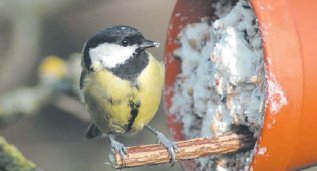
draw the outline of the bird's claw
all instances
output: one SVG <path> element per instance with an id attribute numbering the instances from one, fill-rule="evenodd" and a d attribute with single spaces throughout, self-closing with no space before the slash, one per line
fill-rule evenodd
<path id="1" fill-rule="evenodd" d="M 121 160 L 124 160 L 126 156 L 127 152 L 127 150 L 125 146 L 121 143 L 114 140 L 111 141 L 111 146 L 114 151 L 119 153 L 119 154 L 121 158 Z"/>
<path id="2" fill-rule="evenodd" d="M 176 154 L 175 152 L 177 151 L 177 147 L 175 143 L 176 142 L 174 142 L 168 138 L 163 134 L 159 132 L 157 135 L 157 138 L 160 144 L 164 145 L 167 150 L 169 155 L 170 155 L 170 162 L 173 164 L 170 166 L 173 166 L 176 161 Z"/>

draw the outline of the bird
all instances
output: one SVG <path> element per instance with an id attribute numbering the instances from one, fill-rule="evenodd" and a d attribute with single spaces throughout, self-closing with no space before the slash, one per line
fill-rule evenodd
<path id="1" fill-rule="evenodd" d="M 81 100 L 85 103 L 88 113 L 90 114 L 91 122 L 85 134 L 85 139 L 92 139 L 105 136 L 109 137 L 112 149 L 119 153 L 122 160 L 126 157 L 127 151 L 126 147 L 115 139 L 116 137 L 137 132 L 145 128 L 155 135 L 160 143 L 166 148 L 172 162 L 174 163 L 177 149 L 175 142 L 168 138 L 162 133 L 150 126 L 149 123 L 155 115 L 159 106 L 165 78 L 165 68 L 164 63 L 159 61 L 150 53 L 146 51 L 146 49 L 160 46 L 158 42 L 145 39 L 141 32 L 131 26 L 123 25 L 118 25 L 100 30 L 87 41 L 84 46 L 81 64 L 82 69 L 80 79 L 80 94 Z"/>

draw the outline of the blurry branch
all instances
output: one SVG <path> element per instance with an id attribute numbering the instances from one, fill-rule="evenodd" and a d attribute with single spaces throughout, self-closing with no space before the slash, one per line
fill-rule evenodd
<path id="1" fill-rule="evenodd" d="M 39 48 L 42 29 L 42 22 L 45 16 L 60 12 L 61 8 L 68 6 L 73 0 L 30 0 L 26 1 L 16 0 L 2 0 L 0 3 L 0 11 L 1 16 L 0 19 L 7 18 L 11 21 L 12 25 L 12 32 L 10 38 L 11 38 L 9 48 L 6 57 L 2 58 L 0 69 L 0 93 L 18 85 L 25 83 L 32 70 L 36 62 L 39 57 Z"/>
<path id="2" fill-rule="evenodd" d="M 252 133 L 245 132 L 241 134 L 229 133 L 215 137 L 210 137 L 190 139 L 190 140 L 176 142 L 178 149 L 176 152 L 176 161 L 195 159 L 200 157 L 204 157 L 214 155 L 222 155 L 249 149 L 254 147 L 256 141 Z M 167 151 L 163 145 L 159 144 L 153 144 L 151 145 L 144 145 L 140 146 L 128 147 L 126 157 L 125 159 L 121 160 L 120 155 L 114 151 L 109 157 L 111 162 L 111 166 L 118 169 L 124 168 L 135 167 L 150 165 L 154 165 L 161 164 L 170 163 L 170 157 Z"/>
<path id="3" fill-rule="evenodd" d="M 7 93 L 3 94 L 0 98 L 0 122 L 2 123 L 6 123 L 14 120 L 20 116 L 23 115 L 30 115 L 38 112 L 38 110 L 50 100 L 51 90 L 46 88 L 45 86 L 39 85 L 40 86 L 32 87 L 21 87 L 17 89 Z"/>
<path id="4" fill-rule="evenodd" d="M 27 160 L 19 150 L 14 146 L 10 144 L 8 144 L 4 138 L 0 136 L 0 164 L 1 168 L 0 170 L 7 171 L 40 171 L 40 169 L 36 168 L 36 165 L 32 162 Z"/>
<path id="5" fill-rule="evenodd" d="M 83 104 L 78 101 L 78 99 L 75 99 L 71 97 L 64 94 L 60 94 L 56 99 L 55 102 L 55 106 L 67 112 L 77 118 L 85 122 L 88 122 L 90 119 Z"/>
<path id="6" fill-rule="evenodd" d="M 38 73 L 39 79 L 38 85 L 31 87 L 21 87 L 3 94 L 0 98 L 0 123 L 6 123 L 14 120 L 23 115 L 30 115 L 38 113 L 40 109 L 49 104 L 53 104 L 58 107 L 68 112 L 71 112 L 72 115 L 84 121 L 88 121 L 88 116 L 85 112 L 84 105 L 80 102 L 78 97 L 70 97 L 67 93 L 77 94 L 79 88 L 80 60 L 80 54 L 73 54 L 67 62 L 55 56 L 46 57 L 40 64 Z"/>

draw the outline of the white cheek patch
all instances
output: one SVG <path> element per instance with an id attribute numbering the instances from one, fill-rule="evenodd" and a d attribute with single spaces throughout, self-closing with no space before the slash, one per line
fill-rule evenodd
<path id="1" fill-rule="evenodd" d="M 101 63 L 103 65 L 108 68 L 113 68 L 118 64 L 122 64 L 128 59 L 133 56 L 133 54 L 137 48 L 137 46 L 136 45 L 124 47 L 116 44 L 104 43 L 103 43 L 94 48 L 92 48 L 89 50 L 89 54 L 91 58 L 92 62 L 93 65 Z"/>

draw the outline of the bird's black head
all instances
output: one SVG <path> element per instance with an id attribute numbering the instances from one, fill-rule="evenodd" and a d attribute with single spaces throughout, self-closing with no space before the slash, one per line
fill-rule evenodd
<path id="1" fill-rule="evenodd" d="M 129 26 L 119 25 L 108 28 L 104 29 L 98 32 L 92 37 L 87 41 L 83 51 L 84 59 L 84 63 L 88 69 L 92 69 L 91 65 L 94 60 L 98 60 L 110 68 L 114 67 L 115 65 L 119 64 L 128 59 L 132 55 L 151 47 L 158 47 L 160 44 L 154 41 L 146 40 L 140 32 L 136 29 Z"/>

